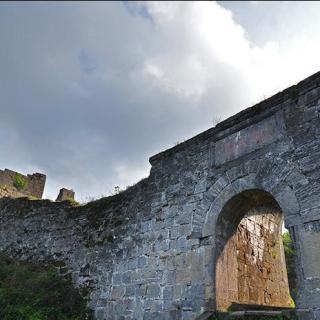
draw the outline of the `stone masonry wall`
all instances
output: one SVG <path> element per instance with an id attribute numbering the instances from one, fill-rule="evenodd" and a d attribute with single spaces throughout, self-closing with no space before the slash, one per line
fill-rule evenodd
<path id="1" fill-rule="evenodd" d="M 15 175 L 18 174 L 17 172 L 7 169 L 3 170 L 0 170 L 0 186 L 5 186 L 12 190 L 12 194 L 10 195 L 13 195 L 17 193 L 26 196 L 33 196 L 41 199 L 42 197 L 45 185 L 46 177 L 45 175 L 39 173 L 29 174 L 26 176 L 21 174 L 21 175 L 25 180 L 27 182 L 26 187 L 25 189 L 17 191 L 13 184 L 13 183 Z"/>
<path id="2" fill-rule="evenodd" d="M 301 319 L 320 319 L 320 280 L 319 260 L 320 182 L 319 178 L 320 136 L 320 74 L 316 74 L 296 85 L 224 121 L 213 128 L 177 146 L 152 157 L 150 176 L 129 189 L 115 196 L 99 200 L 80 207 L 71 207 L 67 202 L 55 203 L 47 201 L 29 201 L 25 199 L 0 199 L 0 249 L 19 259 L 53 262 L 68 268 L 76 285 L 87 288 L 89 295 L 88 305 L 94 310 L 96 319 L 171 319 L 197 319 L 203 312 L 217 309 L 216 286 L 217 246 L 220 240 L 217 224 L 226 205 L 236 196 L 245 204 L 254 201 L 259 205 L 259 199 L 253 194 L 247 199 L 247 190 L 261 190 L 278 204 L 295 244 L 298 291 L 297 307 L 311 309 Z"/>

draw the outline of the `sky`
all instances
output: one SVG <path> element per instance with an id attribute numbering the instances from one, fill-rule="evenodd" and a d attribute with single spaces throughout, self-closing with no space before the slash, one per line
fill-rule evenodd
<path id="1" fill-rule="evenodd" d="M 24 173 L 40 172 L 48 175 L 44 198 L 55 199 L 61 187 L 74 189 L 78 201 L 82 202 L 112 194 L 116 185 L 123 189 L 149 175 L 149 157 L 212 127 L 216 123 L 294 84 L 320 70 L 320 2 L 297 2 L 220 1 L 212 2 L 0 2 L 0 169 L 8 168 Z"/>

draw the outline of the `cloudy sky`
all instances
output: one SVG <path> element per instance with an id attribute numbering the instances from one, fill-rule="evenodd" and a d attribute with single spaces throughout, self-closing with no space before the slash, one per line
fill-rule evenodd
<path id="1" fill-rule="evenodd" d="M 54 199 L 61 187 L 73 188 L 80 202 L 111 193 L 116 185 L 124 188 L 149 174 L 149 157 L 212 126 L 215 121 L 223 119 L 287 87 L 320 70 L 320 2 L 213 2 L 153 2 L 149 3 L 129 2 L 46 2 L 0 3 L 0 168 L 10 168 L 25 173 L 41 172 L 47 175 L 45 197 Z"/>

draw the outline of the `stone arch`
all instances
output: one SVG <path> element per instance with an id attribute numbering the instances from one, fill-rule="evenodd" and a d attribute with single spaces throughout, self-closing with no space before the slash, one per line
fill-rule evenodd
<path id="1" fill-rule="evenodd" d="M 272 197 L 282 212 L 285 225 L 287 228 L 292 226 L 299 217 L 300 209 L 299 204 L 294 192 L 295 183 L 300 183 L 305 179 L 298 169 L 292 166 L 288 166 L 288 164 L 280 159 L 275 159 L 276 163 L 271 164 L 263 160 L 255 160 L 254 169 L 247 163 L 242 163 L 239 167 L 231 169 L 234 172 L 224 172 L 208 190 L 206 196 L 207 199 L 212 199 L 210 207 L 206 213 L 202 229 L 202 237 L 210 239 L 212 244 L 211 257 L 207 257 L 208 264 L 206 266 L 208 275 L 206 281 L 206 285 L 212 286 L 214 292 L 216 292 L 215 273 L 215 269 L 217 260 L 216 241 L 218 219 L 225 205 L 233 198 L 242 193 L 252 190 L 258 190 Z M 216 309 L 216 296 L 214 295 L 208 305 L 212 308 Z M 289 230 L 291 234 L 291 228 Z"/>
<path id="2" fill-rule="evenodd" d="M 285 181 L 280 181 L 275 177 L 274 181 L 278 182 L 270 187 L 260 182 L 256 173 L 251 173 L 235 180 L 231 182 L 227 180 L 229 178 L 225 175 L 219 178 L 218 182 L 224 180 L 225 184 L 222 189 L 217 191 L 213 188 L 209 189 L 206 196 L 210 199 L 214 199 L 211 204 L 206 214 L 202 230 L 202 237 L 205 237 L 214 235 L 216 222 L 219 215 L 225 204 L 232 198 L 238 194 L 247 190 L 262 190 L 269 193 L 277 202 L 281 208 L 284 216 L 284 221 L 287 227 L 291 226 L 290 218 L 299 214 L 300 210 L 299 204 L 292 187 Z M 268 180 L 272 180 L 273 177 L 268 177 Z"/>

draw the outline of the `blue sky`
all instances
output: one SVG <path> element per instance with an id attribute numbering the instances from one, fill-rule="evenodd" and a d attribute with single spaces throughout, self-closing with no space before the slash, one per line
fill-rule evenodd
<path id="1" fill-rule="evenodd" d="M 0 168 L 10 168 L 25 173 L 42 172 L 48 175 L 45 196 L 54 200 L 60 187 L 74 188 L 78 200 L 85 201 L 92 197 L 110 194 L 116 184 L 123 188 L 148 175 L 150 168 L 148 161 L 149 157 L 212 126 L 217 119 L 221 120 L 287 87 L 320 70 L 320 4 L 316 2 L 228 2 L 213 2 L 12 2 L 0 2 Z"/>

